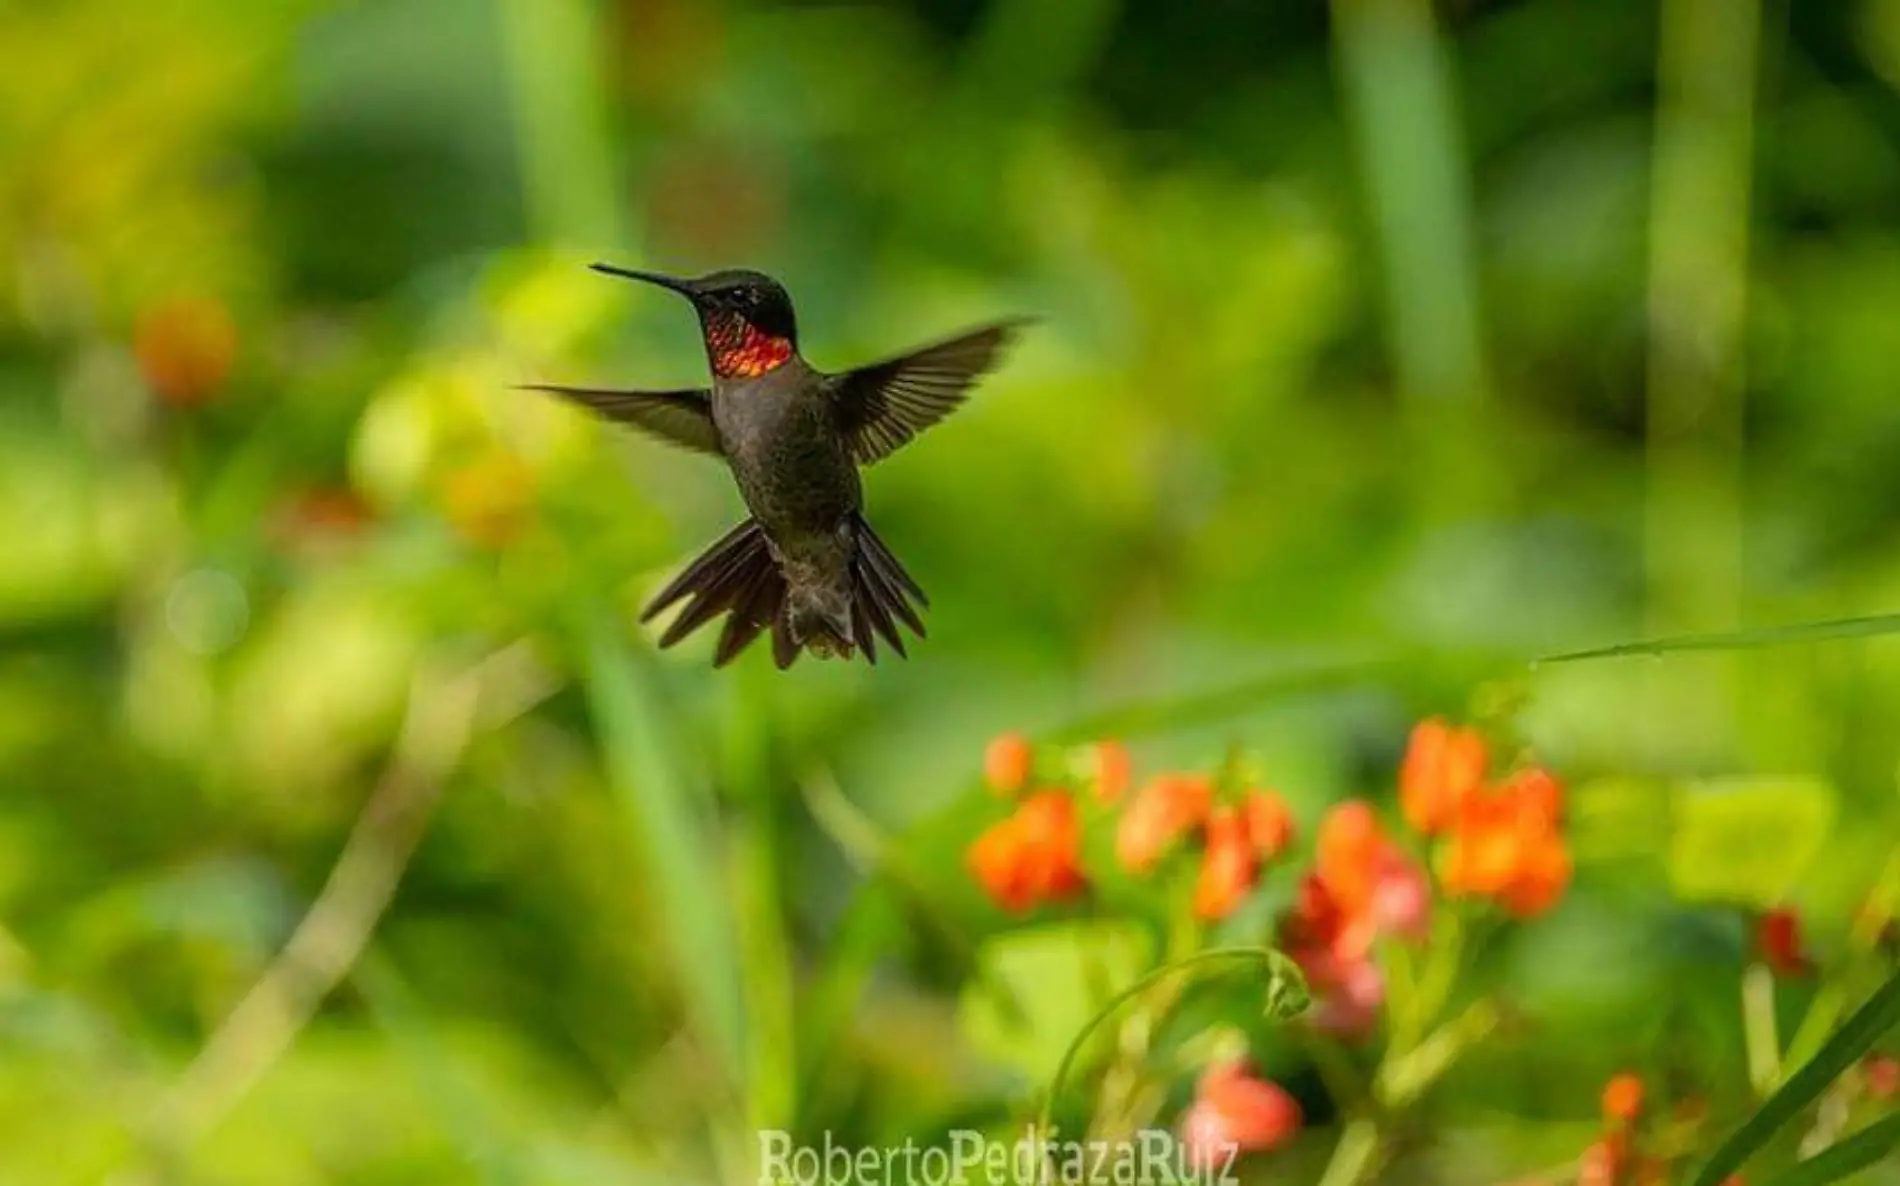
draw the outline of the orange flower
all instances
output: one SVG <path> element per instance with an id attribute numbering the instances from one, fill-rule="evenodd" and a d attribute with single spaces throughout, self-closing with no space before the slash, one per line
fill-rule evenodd
<path id="1" fill-rule="evenodd" d="M 1072 797 L 1060 790 L 1044 790 L 1027 797 L 1013 814 L 985 831 L 970 847 L 966 858 L 973 875 L 998 905 L 1018 914 L 1042 902 L 1070 899 L 1085 890 L 1088 881 L 1080 863 L 1080 827 Z"/>
<path id="2" fill-rule="evenodd" d="M 1493 897 L 1518 918 L 1532 918 L 1552 908 L 1567 887 L 1573 871 L 1572 859 L 1556 822 L 1562 793 L 1554 778 L 1541 771 L 1526 771 L 1492 791 L 1473 792 L 1464 802 L 1445 854 L 1441 877 L 1449 894 Z"/>
<path id="3" fill-rule="evenodd" d="M 1625 1071 L 1614 1076 L 1606 1083 L 1601 1096 L 1601 1109 L 1606 1124 L 1619 1127 L 1627 1127 L 1635 1122 L 1642 1110 L 1645 1092 L 1644 1085 L 1640 1077 Z"/>
<path id="4" fill-rule="evenodd" d="M 1291 844 L 1295 830 L 1295 821 L 1284 800 L 1274 791 L 1254 790 L 1248 794 L 1243 806 L 1247 832 L 1257 854 L 1265 862 L 1276 858 Z"/>
<path id="5" fill-rule="evenodd" d="M 1313 1017 L 1317 1027 L 1347 1038 L 1365 1036 L 1375 1028 L 1385 1000 L 1385 981 L 1371 955 L 1372 943 L 1383 934 L 1415 938 L 1423 935 L 1430 905 L 1430 887 L 1425 873 L 1384 834 L 1369 805 L 1353 800 L 1335 807 L 1320 823 L 1317 869 L 1302 881 L 1297 909 L 1280 923 L 1280 943 L 1305 972 L 1317 1002 Z"/>
<path id="6" fill-rule="evenodd" d="M 1380 934 L 1420 935 L 1424 928 L 1431 893 L 1424 874 L 1384 833 L 1370 805 L 1354 799 L 1336 806 L 1321 820 L 1317 843 L 1318 852 L 1312 887 L 1306 891 L 1302 910 L 1324 901 L 1328 930 L 1318 937 L 1334 956 L 1348 960 L 1362 958 Z"/>
<path id="7" fill-rule="evenodd" d="M 1812 974 L 1815 968 L 1805 949 L 1799 917 L 1791 908 L 1776 908 L 1764 912 L 1758 921 L 1756 937 L 1757 956 L 1778 976 L 1799 977 Z"/>
<path id="8" fill-rule="evenodd" d="M 1475 729 L 1454 727 L 1437 717 L 1419 723 L 1413 730 L 1400 770 L 1400 801 L 1405 820 L 1421 834 L 1434 835 L 1452 825 L 1465 798 L 1478 790 L 1483 781 L 1488 760 L 1485 741 Z"/>
<path id="9" fill-rule="evenodd" d="M 1516 798 L 1522 810 L 1540 816 L 1554 825 L 1561 822 L 1563 812 L 1563 789 L 1559 781 L 1547 769 L 1533 766 L 1522 769 L 1504 782 L 1503 790 Z"/>
<path id="10" fill-rule="evenodd" d="M 1484 784 L 1484 769 L 1490 760 L 1482 734 L 1473 728 L 1455 728 L 1438 716 L 1418 723 L 1398 769 L 1398 805 L 1414 829 L 1430 837 L 1451 827 L 1466 797 Z"/>
<path id="11" fill-rule="evenodd" d="M 1298 1102 L 1276 1084 L 1250 1074 L 1239 1060 L 1212 1064 L 1198 1079 L 1195 1099 L 1181 1118 L 1178 1131 L 1190 1165 L 1199 1169 L 1225 1165 L 1235 1151 L 1266 1151 L 1285 1145 L 1298 1133 L 1303 1119 Z"/>
<path id="12" fill-rule="evenodd" d="M 1371 900 L 1378 873 L 1378 864 L 1390 845 L 1370 805 L 1362 800 L 1350 800 L 1336 806 L 1322 819 L 1317 836 L 1316 873 L 1347 916 L 1361 913 Z"/>
<path id="13" fill-rule="evenodd" d="M 1112 803 L 1120 800 L 1131 786 L 1133 774 L 1132 760 L 1125 746 L 1118 741 L 1104 740 L 1096 743 L 1093 749 L 1095 792 L 1098 802 Z"/>
<path id="14" fill-rule="evenodd" d="M 1246 818 L 1236 809 L 1224 806 L 1214 808 L 1207 821 L 1206 849 L 1195 889 L 1193 905 L 1196 916 L 1207 921 L 1219 920 L 1231 913 L 1254 887 L 1256 872 L 1256 854 Z"/>
<path id="15" fill-rule="evenodd" d="M 1137 874 L 1147 873 L 1180 837 L 1204 821 L 1213 802 L 1213 785 L 1204 775 L 1168 774 L 1156 778 L 1137 794 L 1122 815 L 1116 837 L 1117 858 L 1126 869 Z"/>
<path id="16" fill-rule="evenodd" d="M 999 906 L 1013 913 L 1027 912 L 1034 904 L 1024 872 L 1026 847 L 1022 830 L 1013 816 L 992 826 L 977 837 L 966 853 L 967 864 L 977 881 Z"/>
<path id="17" fill-rule="evenodd" d="M 224 304 L 212 299 L 186 297 L 171 300 L 149 307 L 140 313 L 133 330 L 133 350 L 144 380 L 164 403 L 176 408 L 192 408 L 207 402 L 225 382 L 236 356 L 239 335 Z"/>
<path id="18" fill-rule="evenodd" d="M 986 748 L 984 758 L 984 779 L 991 789 L 1005 795 L 1016 795 L 1027 786 L 1032 775 L 1034 755 L 1032 744 L 1021 733 L 1007 732 L 993 739 Z"/>

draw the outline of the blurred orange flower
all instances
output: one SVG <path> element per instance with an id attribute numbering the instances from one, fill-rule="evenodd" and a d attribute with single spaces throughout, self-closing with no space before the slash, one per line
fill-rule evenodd
<path id="1" fill-rule="evenodd" d="M 1313 1017 L 1316 1027 L 1344 1036 L 1363 1036 L 1375 1026 L 1385 999 L 1384 979 L 1371 955 L 1372 943 L 1383 934 L 1416 939 L 1424 934 L 1430 907 L 1430 888 L 1425 873 L 1383 831 L 1369 804 L 1350 800 L 1333 808 L 1320 822 L 1316 870 L 1302 882 L 1298 906 L 1281 924 L 1280 942 L 1305 973 L 1317 1002 Z"/>
<path id="2" fill-rule="evenodd" d="M 1070 899 L 1085 891 L 1088 882 L 1080 861 L 1080 828 L 1072 796 L 1061 790 L 1042 790 L 1026 798 L 1010 816 L 989 828 L 974 841 L 966 855 L 969 868 L 992 899 L 1007 911 L 1024 912 L 1043 902 Z"/>
<path id="3" fill-rule="evenodd" d="M 1292 814 L 1284 800 L 1275 791 L 1255 790 L 1249 793 L 1243 805 L 1247 832 L 1257 854 L 1263 861 L 1271 861 L 1280 855 L 1292 842 L 1296 828 Z"/>
<path id="4" fill-rule="evenodd" d="M 224 383 L 235 360 L 238 344 L 237 330 L 224 304 L 214 299 L 183 296 L 150 306 L 139 313 L 133 331 L 133 351 L 145 381 L 163 402 L 175 408 L 194 408 L 208 401 Z"/>
<path id="5" fill-rule="evenodd" d="M 1812 974 L 1815 967 L 1805 948 L 1799 916 L 1790 908 L 1775 908 L 1764 912 L 1758 921 L 1756 935 L 1757 956 L 1778 976 L 1799 977 Z"/>
<path id="6" fill-rule="evenodd" d="M 1615 1186 L 1622 1181 L 1624 1171 L 1630 1160 L 1626 1139 L 1619 1133 L 1611 1133 L 1588 1147 L 1579 1160 L 1576 1178 L 1577 1186 Z"/>
<path id="7" fill-rule="evenodd" d="M 1316 874 L 1347 916 L 1361 912 L 1371 900 L 1380 862 L 1390 845 L 1370 804 L 1362 800 L 1349 800 L 1334 807 L 1323 817 L 1317 834 Z"/>
<path id="8" fill-rule="evenodd" d="M 1868 1095 L 1875 1101 L 1884 1102 L 1891 1100 L 1900 1092 L 1900 1060 L 1889 1054 L 1872 1054 L 1863 1061 L 1862 1068 Z"/>
<path id="9" fill-rule="evenodd" d="M 1554 826 L 1562 821 L 1564 800 L 1562 784 L 1547 770 L 1536 765 L 1519 770 L 1504 782 L 1504 789 L 1516 798 L 1523 810 L 1542 816 Z"/>
<path id="10" fill-rule="evenodd" d="M 452 527 L 468 542 L 482 548 L 499 549 L 512 542 L 524 526 L 533 492 L 533 477 L 524 463 L 512 454 L 497 450 L 446 475 L 441 495 L 444 512 Z"/>
<path id="11" fill-rule="evenodd" d="M 1624 1072 L 1613 1076 L 1606 1084 L 1601 1095 L 1601 1110 L 1606 1123 L 1617 1126 L 1627 1127 L 1635 1122 L 1642 1110 L 1645 1093 L 1644 1085 L 1640 1077 L 1633 1073 Z"/>
<path id="12" fill-rule="evenodd" d="M 1206 823 L 1206 847 L 1194 893 L 1193 906 L 1196 916 L 1207 921 L 1219 920 L 1230 914 L 1254 887 L 1257 869 L 1257 858 L 1247 819 L 1236 808 L 1221 806 L 1213 809 Z"/>
<path id="13" fill-rule="evenodd" d="M 1384 832 L 1369 803 L 1351 799 L 1334 807 L 1321 821 L 1318 835 L 1315 877 L 1334 907 L 1337 922 L 1329 943 L 1337 954 L 1347 959 L 1364 955 L 1379 934 L 1399 934 L 1416 937 L 1422 932 L 1429 907 L 1430 890 L 1424 874 Z"/>
<path id="14" fill-rule="evenodd" d="M 1441 877 L 1448 894 L 1493 897 L 1518 918 L 1531 918 L 1552 908 L 1567 887 L 1573 871 L 1572 859 L 1558 823 L 1562 791 L 1554 778 L 1542 770 L 1527 770 L 1494 789 L 1476 791 L 1465 798 L 1445 854 Z"/>
<path id="15" fill-rule="evenodd" d="M 1104 803 L 1118 802 L 1127 792 L 1133 779 L 1132 760 L 1125 746 L 1120 741 L 1104 740 L 1096 743 L 1093 749 L 1095 792 L 1098 801 Z"/>
<path id="16" fill-rule="evenodd" d="M 985 781 L 990 788 L 1002 794 L 1013 795 L 1020 792 L 1027 786 L 1032 775 L 1034 754 L 1032 745 L 1026 737 L 1016 732 L 1005 732 L 991 741 L 985 751 L 983 767 Z"/>
<path id="17" fill-rule="evenodd" d="M 1166 774 L 1156 778 L 1138 792 L 1122 815 L 1116 836 L 1116 855 L 1123 867 L 1136 874 L 1147 873 L 1179 839 L 1205 820 L 1213 803 L 1213 784 L 1206 776 L 1185 774 Z"/>
<path id="18" fill-rule="evenodd" d="M 1407 823 L 1422 834 L 1434 835 L 1452 826 L 1465 799 L 1482 786 L 1489 757 L 1482 735 L 1476 729 L 1452 726 L 1439 717 L 1419 723 L 1414 729 L 1401 765 L 1399 780 L 1401 808 Z"/>
<path id="19" fill-rule="evenodd" d="M 1179 1133 L 1190 1166 L 1201 1169 L 1226 1165 L 1233 1152 L 1264 1152 L 1288 1144 L 1299 1131 L 1303 1118 L 1298 1102 L 1275 1083 L 1252 1075 L 1240 1060 L 1212 1064 L 1198 1079 L 1195 1098 L 1180 1120 Z"/>
<path id="20" fill-rule="evenodd" d="M 375 523 L 375 511 L 354 491 L 345 486 L 309 488 L 294 495 L 279 506 L 273 517 L 272 534 L 284 544 L 292 546 L 319 545 L 353 537 Z"/>

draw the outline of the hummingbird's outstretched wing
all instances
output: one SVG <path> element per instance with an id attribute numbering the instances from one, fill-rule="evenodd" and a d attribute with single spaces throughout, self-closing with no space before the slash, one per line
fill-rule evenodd
<path id="1" fill-rule="evenodd" d="M 862 466 L 882 459 L 954 410 L 965 398 L 977 379 L 999 361 L 1001 354 L 1027 319 L 1018 319 L 993 325 L 895 358 L 835 376 L 833 393 L 854 460 Z"/>
<path id="2" fill-rule="evenodd" d="M 662 392 L 578 387 L 543 384 L 526 384 L 523 389 L 554 394 L 617 422 L 629 424 L 667 442 L 690 449 L 715 455 L 723 453 L 711 414 L 709 394 L 704 388 Z"/>

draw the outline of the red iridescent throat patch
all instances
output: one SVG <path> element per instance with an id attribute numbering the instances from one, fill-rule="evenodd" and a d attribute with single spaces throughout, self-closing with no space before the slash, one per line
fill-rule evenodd
<path id="1" fill-rule="evenodd" d="M 727 314 L 707 325 L 706 338 L 713 371 L 720 378 L 753 378 L 773 371 L 790 359 L 794 351 L 790 340 L 766 333 L 740 317 Z"/>

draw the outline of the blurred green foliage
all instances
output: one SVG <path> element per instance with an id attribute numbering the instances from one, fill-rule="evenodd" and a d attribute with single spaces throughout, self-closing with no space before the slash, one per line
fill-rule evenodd
<path id="1" fill-rule="evenodd" d="M 1747 1096 L 1734 984 L 1745 938 L 1674 892 L 1738 893 L 1723 819 L 1673 836 L 1650 790 L 1724 777 L 1795 788 L 1786 852 L 1743 886 L 1802 907 L 1818 949 L 1837 948 L 1892 842 L 1900 652 L 1891 640 L 1527 669 L 1513 659 L 1635 637 L 1900 609 L 1900 439 L 1900 2 L 1718 4 L 1714 30 L 1671 25 L 1645 0 L 1362 0 L 1208 4 L 899 2 L 865 7 L 738 0 L 62 0 L 0 6 L 0 1183 L 559 1183 L 743 1181 L 754 1126 L 878 1142 L 1019 1118 L 1032 1087 L 957 1021 L 997 917 L 962 872 L 980 744 L 1005 726 L 1052 734 L 1120 707 L 1143 765 L 1202 763 L 1243 742 L 1306 818 L 1345 793 L 1386 793 L 1407 723 L 1498 677 L 1539 755 L 1581 783 L 1577 886 L 1562 909 L 1487 966 L 1536 1025 L 1445 1080 L 1418 1173 L 1474 1182 L 1575 1155 L 1608 1072 L 1632 1063 Z M 689 271 L 756 265 L 788 283 L 814 360 L 837 368 L 998 313 L 1039 312 L 1045 324 L 963 413 L 867 477 L 871 518 L 932 594 L 931 636 L 906 664 L 709 670 L 706 639 L 659 656 L 632 614 L 658 579 L 739 513 L 725 474 L 509 388 L 525 380 L 696 383 L 703 363 L 683 309 L 583 270 L 596 257 Z"/>

